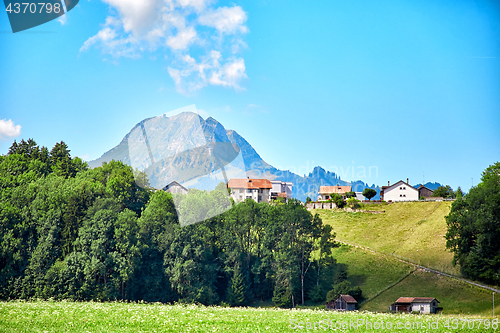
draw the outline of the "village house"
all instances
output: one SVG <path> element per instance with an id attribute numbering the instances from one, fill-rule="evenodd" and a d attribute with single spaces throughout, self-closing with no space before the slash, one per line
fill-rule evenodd
<path id="1" fill-rule="evenodd" d="M 383 186 L 380 192 L 381 200 L 396 202 L 399 201 L 419 201 L 419 190 L 415 189 L 413 186 L 409 185 L 409 181 L 407 178 L 407 183 L 401 180 L 396 183 L 392 185 L 388 182 L 388 186 Z"/>
<path id="2" fill-rule="evenodd" d="M 352 296 L 348 295 L 340 295 L 335 300 L 330 302 L 326 302 L 326 308 L 329 309 L 341 311 L 352 311 L 356 310 L 357 306 L 357 302 Z"/>
<path id="3" fill-rule="evenodd" d="M 239 202 L 248 199 L 252 199 L 257 202 L 269 202 L 271 189 L 273 188 L 272 184 L 269 180 L 265 179 L 252 179 L 248 178 L 246 179 L 230 179 L 227 186 L 231 191 L 231 196 L 235 202 Z"/>
<path id="4" fill-rule="evenodd" d="M 418 312 L 424 314 L 437 313 L 443 309 L 438 306 L 439 301 L 437 299 L 430 297 L 400 297 L 390 306 L 389 310 L 396 312 Z"/>
<path id="5" fill-rule="evenodd" d="M 176 181 L 172 181 L 161 190 L 174 194 L 187 194 L 188 190 L 183 186 L 177 182 Z"/>
<path id="6" fill-rule="evenodd" d="M 284 198 L 286 202 L 287 201 L 292 198 L 292 189 L 293 183 L 289 182 L 284 182 L 277 180 L 271 180 L 272 188 L 270 192 L 270 200 L 274 200 L 278 198 Z"/>
<path id="7" fill-rule="evenodd" d="M 425 199 L 432 197 L 434 191 L 428 188 L 423 185 L 418 186 L 419 198 L 427 198 Z"/>
<path id="8" fill-rule="evenodd" d="M 360 201 L 364 201 L 367 199 L 363 196 L 362 192 L 355 192 L 355 196 L 356 194 L 355 199 L 356 199 Z"/>
<path id="9" fill-rule="evenodd" d="M 335 186 L 320 186 L 318 200 L 325 201 L 329 200 L 331 195 L 331 194 L 335 193 L 341 195 L 345 200 L 346 198 L 346 193 L 352 191 L 352 187 L 350 186 L 339 186 L 338 184 Z"/>

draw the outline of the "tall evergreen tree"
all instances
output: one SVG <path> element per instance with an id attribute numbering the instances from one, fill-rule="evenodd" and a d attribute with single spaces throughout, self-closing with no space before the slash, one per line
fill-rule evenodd
<path id="1" fill-rule="evenodd" d="M 230 282 L 228 290 L 228 300 L 231 305 L 236 306 L 246 305 L 246 291 L 247 293 L 246 287 L 239 263 L 234 270 L 233 276 Z"/>

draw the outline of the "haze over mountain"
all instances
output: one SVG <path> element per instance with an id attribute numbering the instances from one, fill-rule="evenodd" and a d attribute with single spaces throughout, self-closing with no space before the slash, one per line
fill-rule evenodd
<path id="1" fill-rule="evenodd" d="M 325 170 L 317 165 L 311 172 L 303 177 L 287 170 L 280 170 L 267 163 L 247 141 L 234 130 L 225 129 L 223 125 L 211 117 L 204 119 L 198 114 L 193 112 L 184 112 L 169 117 L 165 115 L 144 119 L 132 128 L 117 146 L 106 152 L 99 158 L 89 162 L 89 166 L 93 168 L 112 160 L 119 160 L 135 168 L 146 171 L 151 185 L 156 188 L 161 188 L 174 179 L 185 186 L 203 189 L 213 188 L 215 184 L 227 178 L 246 177 L 276 179 L 293 183 L 292 196 L 303 201 L 309 196 L 313 201 L 317 198 L 319 187 L 323 185 L 351 185 L 355 191 L 362 191 L 365 187 L 374 188 L 379 192 L 378 186 L 366 184 L 362 181 L 346 182 L 334 173 Z M 213 176 L 220 168 L 224 169 L 224 176 Z M 211 173 L 212 177 L 199 177 Z"/>

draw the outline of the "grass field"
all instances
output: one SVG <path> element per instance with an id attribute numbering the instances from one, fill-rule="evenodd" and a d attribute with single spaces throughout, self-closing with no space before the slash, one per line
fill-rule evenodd
<path id="1" fill-rule="evenodd" d="M 446 250 L 444 237 L 447 229 L 445 217 L 450 212 L 451 202 L 409 202 L 381 205 L 366 205 L 363 209 L 376 210 L 385 210 L 384 214 L 358 213 L 353 213 L 337 210 L 316 210 L 312 211 L 319 214 L 324 222 L 332 225 L 338 240 L 366 247 L 387 254 L 395 255 L 421 265 L 455 275 L 460 275 L 458 268 L 452 266 L 452 253 Z"/>
<path id="2" fill-rule="evenodd" d="M 455 279 L 432 273 L 427 273 L 420 270 L 414 271 L 414 266 L 403 263 L 393 257 L 349 246 L 344 245 L 334 250 L 334 255 L 339 263 L 347 264 L 350 282 L 354 285 L 360 286 L 366 299 L 361 305 L 361 310 L 384 312 L 388 312 L 388 307 L 398 298 L 402 296 L 416 297 L 415 296 L 438 298 L 443 309 L 443 314 L 464 314 L 487 315 L 492 314 L 492 296 L 491 292 L 470 285 Z M 500 313 L 500 300 L 498 300 L 497 313 Z"/>
<path id="3" fill-rule="evenodd" d="M 348 280 L 354 285 L 360 286 L 363 292 L 364 297 L 368 299 L 387 288 L 388 286 L 397 282 L 409 273 L 414 270 L 414 266 L 403 263 L 391 257 L 356 248 L 349 246 L 343 245 L 333 250 L 333 254 L 339 264 L 347 264 L 348 276 Z"/>
<path id="4" fill-rule="evenodd" d="M 334 254 L 338 262 L 347 264 L 350 282 L 361 287 L 366 300 L 361 306 L 361 310 L 387 312 L 389 306 L 400 296 L 417 297 L 435 297 L 440 301 L 443 308 L 443 314 L 464 314 L 487 315 L 492 313 L 492 296 L 491 292 L 448 277 L 418 270 L 408 275 L 415 267 L 399 261 L 397 257 L 432 268 L 459 276 L 459 270 L 451 265 L 452 254 L 445 249 L 445 235 L 447 228 L 444 216 L 448 215 L 451 202 L 410 202 L 378 205 L 366 205 L 363 209 L 386 211 L 382 214 L 354 213 L 337 210 L 317 210 L 324 222 L 332 225 L 338 240 L 368 248 L 381 253 L 344 245 L 334 250 Z"/>
<path id="5" fill-rule="evenodd" d="M 443 308 L 443 314 L 459 314 L 492 315 L 492 292 L 479 288 L 455 279 L 420 270 L 417 270 L 404 279 L 399 283 L 363 305 L 362 310 L 388 312 L 388 306 L 394 302 L 399 296 L 410 296 L 435 297 Z M 497 297 L 495 313 L 500 313 L 500 302 Z"/>
<path id="6" fill-rule="evenodd" d="M 191 305 L 172 305 L 125 303 L 67 302 L 0 302 L 0 332 L 228 332 L 272 332 L 319 331 L 332 330 L 336 327 L 342 331 L 364 332 L 383 331 L 456 332 L 469 331 L 486 332 L 494 332 L 491 317 L 479 327 L 480 317 L 455 317 L 439 315 L 377 314 L 366 312 L 351 312 L 347 313 L 319 310 L 294 309 L 234 308 L 210 307 Z M 485 323 L 489 323 L 490 328 L 485 330 Z M 445 327 L 447 321 L 450 328 Z M 498 326 L 497 319 L 494 327 Z"/>

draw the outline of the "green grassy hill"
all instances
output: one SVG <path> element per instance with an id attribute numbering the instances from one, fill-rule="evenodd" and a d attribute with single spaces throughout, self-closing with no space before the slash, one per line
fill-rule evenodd
<path id="1" fill-rule="evenodd" d="M 395 300 L 401 296 L 414 296 L 435 297 L 443 308 L 443 314 L 471 314 L 487 316 L 492 316 L 492 294 L 490 291 L 476 287 L 458 280 L 433 273 L 423 271 L 419 269 L 414 272 L 393 287 L 388 289 L 372 300 L 363 305 L 362 309 L 370 311 L 387 312 L 389 307 Z M 500 313 L 500 302 L 497 297 L 495 313 Z"/>
<path id="2" fill-rule="evenodd" d="M 359 310 L 382 312 L 388 312 L 388 307 L 398 298 L 402 296 L 436 297 L 443 308 L 443 314 L 492 315 L 492 295 L 490 291 L 479 288 L 455 279 L 433 273 L 425 272 L 419 269 L 415 271 L 415 266 L 404 263 L 393 257 L 345 245 L 334 250 L 334 254 L 338 262 L 347 265 L 349 275 L 348 280 L 354 285 L 360 286 L 366 299 Z M 500 297 L 497 297 L 496 308 L 496 313 L 500 313 Z"/>
<path id="3" fill-rule="evenodd" d="M 347 264 L 348 274 L 348 279 L 352 285 L 356 285 L 362 288 L 364 297 L 368 299 L 374 296 L 391 285 L 396 283 L 415 269 L 413 265 L 409 265 L 391 257 L 356 248 L 349 246 L 344 245 L 332 251 L 338 263 Z"/>
<path id="4" fill-rule="evenodd" d="M 366 300 L 361 306 L 361 310 L 387 312 L 390 305 L 400 296 L 408 296 L 435 297 L 440 301 L 444 314 L 462 314 L 491 315 L 492 305 L 492 295 L 490 291 L 475 287 L 459 280 L 419 270 L 414 266 L 398 260 L 399 258 L 431 268 L 455 275 L 460 275 L 458 268 L 451 265 L 452 254 L 445 249 L 446 222 L 444 217 L 449 213 L 451 202 L 412 202 L 381 205 L 366 205 L 363 209 L 386 211 L 381 214 L 362 213 L 360 212 L 352 213 L 339 210 L 314 210 L 320 215 L 324 222 L 331 225 L 336 233 L 337 240 L 350 244 L 358 245 L 364 248 L 343 245 L 333 251 L 338 262 L 348 265 L 349 279 L 353 285 L 360 285 Z M 496 311 L 500 314 L 500 299 Z"/>
<path id="5" fill-rule="evenodd" d="M 313 212 L 319 213 L 324 222 L 331 225 L 336 233 L 336 239 L 365 247 L 387 254 L 394 255 L 406 260 L 455 275 L 459 275 L 459 269 L 451 265 L 453 254 L 446 250 L 444 237 L 447 229 L 444 217 L 450 212 L 451 202 L 409 202 L 407 203 L 397 203 L 382 205 L 366 205 L 365 209 L 386 211 L 382 214 L 360 213 L 353 213 L 337 210 L 317 210 Z"/>

